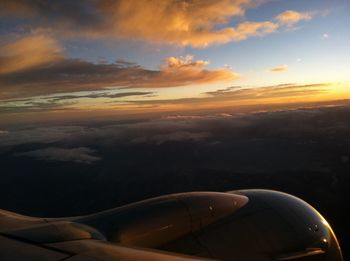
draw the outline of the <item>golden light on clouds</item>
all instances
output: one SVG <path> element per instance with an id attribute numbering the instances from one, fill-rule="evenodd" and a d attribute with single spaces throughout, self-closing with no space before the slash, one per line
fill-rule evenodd
<path id="1" fill-rule="evenodd" d="M 118 61 L 114 63 L 106 64 L 93 63 L 65 57 L 60 48 L 55 40 L 49 37 L 41 35 L 33 35 L 16 40 L 0 48 L 0 99 L 6 99 L 26 97 L 59 93 L 63 93 L 85 91 L 93 91 L 114 88 L 164 88 L 216 83 L 235 80 L 239 78 L 238 74 L 227 68 L 209 69 L 205 69 L 209 62 L 202 60 L 194 60 L 193 56 L 178 57 L 170 57 L 162 64 L 158 70 L 151 70 L 140 67 L 136 64 L 128 63 L 124 61 Z"/>
<path id="2" fill-rule="evenodd" d="M 288 10 L 278 15 L 276 18 L 279 22 L 280 23 L 289 26 L 291 26 L 299 22 L 304 20 L 304 21 L 312 19 L 312 15 L 310 13 L 293 11 L 294 10 Z"/>
<path id="3" fill-rule="evenodd" d="M 340 92 L 322 84 L 313 85 L 305 83 L 329 82 L 347 79 L 347 64 L 340 52 L 335 56 L 328 45 L 337 40 L 335 31 L 327 41 L 319 41 L 329 37 L 321 11 L 309 5 L 298 6 L 298 11 L 290 10 L 276 1 L 253 0 L 110 0 L 76 1 L 46 1 L 4 0 L 0 3 L 0 18 L 6 22 L 1 31 L 5 37 L 0 41 L 0 105 L 2 112 L 14 113 L 19 112 L 59 111 L 72 110 L 79 111 L 104 110 L 135 111 L 169 110 L 244 105 L 258 103 L 296 102 L 340 97 Z M 315 18 L 308 31 L 295 30 L 299 22 L 305 22 Z M 314 36 L 306 37 L 318 23 L 322 25 Z M 241 85 L 237 88 L 225 88 L 234 84 Z M 350 93 L 342 92 L 343 97 L 348 97 Z M 247 39 L 251 40 L 243 43 L 234 43 Z M 266 36 L 279 31 L 272 37 Z M 250 39 L 264 36 L 264 39 Z M 194 57 L 186 53 L 196 53 Z M 301 84 L 283 84 L 292 82 Z M 232 65 L 234 69 L 224 64 Z"/>
<path id="4" fill-rule="evenodd" d="M 153 81 L 158 83 L 153 85 L 157 85 L 160 87 L 169 85 L 169 82 L 176 86 L 186 85 L 193 84 L 208 84 L 216 82 L 225 81 L 230 81 L 235 80 L 239 78 L 238 74 L 226 68 L 223 68 L 215 70 L 207 70 L 203 67 L 209 63 L 208 61 L 200 60 L 194 60 L 192 56 L 187 56 L 185 57 L 179 57 L 181 58 L 172 57 L 168 58 L 165 63 L 161 67 L 161 73 Z"/>
<path id="5" fill-rule="evenodd" d="M 8 113 L 0 114 L 0 119 L 10 122 L 14 119 L 11 115 L 15 115 L 23 120 L 30 120 L 31 117 L 40 118 L 44 120 L 60 118 L 65 118 L 98 117 L 98 115 L 117 115 L 122 116 L 135 115 L 181 111 L 185 112 L 207 110 L 235 109 L 242 110 L 249 110 L 261 105 L 267 108 L 274 106 L 274 108 L 282 108 L 290 106 L 312 106 L 312 104 L 327 104 L 332 105 L 336 104 L 340 105 L 345 97 L 350 97 L 350 83 L 324 83 L 303 85 L 293 84 L 284 84 L 272 86 L 258 87 L 244 87 L 236 86 L 205 93 L 199 97 L 178 98 L 174 99 L 165 99 L 161 96 L 156 96 L 150 99 L 144 96 L 137 97 L 137 93 L 128 93 L 129 99 L 123 99 L 123 95 L 90 95 L 86 95 L 70 101 L 65 105 L 66 96 L 62 96 L 62 101 L 58 96 L 43 98 L 40 105 L 39 99 L 28 99 L 27 104 L 33 104 L 31 109 L 26 103 L 22 107 L 12 102 L 12 112 Z M 11 103 L 3 102 L 1 110 L 5 112 L 3 108 L 11 107 Z M 84 97 L 99 97 L 100 102 L 96 102 L 92 99 L 87 99 Z M 349 102 L 344 99 L 344 103 Z"/>
<path id="6" fill-rule="evenodd" d="M 165 1 L 148 0 L 146 5 L 145 1 L 131 0 L 116 1 L 102 1 L 102 6 L 104 11 L 110 19 L 115 35 L 128 39 L 132 38 L 136 38 L 152 42 L 167 43 L 186 46 L 190 45 L 194 47 L 205 47 L 212 44 L 220 44 L 235 41 L 243 40 L 251 36 L 264 35 L 273 32 L 277 29 L 278 25 L 271 22 L 245 22 L 240 24 L 236 27 L 228 26 L 218 29 L 214 28 L 218 25 L 225 25 L 234 17 L 240 16 L 244 15 L 246 8 L 256 4 L 257 1 L 243 0 L 216 0 L 190 1 L 179 1 L 175 0 Z"/>
<path id="7" fill-rule="evenodd" d="M 62 50 L 57 43 L 53 38 L 42 35 L 32 35 L 14 41 L 4 45 L 0 47 L 0 74 L 4 74 L 19 71 L 49 63 L 57 60 L 63 57 Z"/>
<path id="8" fill-rule="evenodd" d="M 33 26 L 32 31 L 41 33 L 46 32 L 53 33 L 61 37 L 114 38 L 129 40 L 140 40 L 153 43 L 178 45 L 179 46 L 189 46 L 202 48 L 215 44 L 223 44 L 234 41 L 240 41 L 255 36 L 263 36 L 275 32 L 282 26 L 291 26 L 302 20 L 308 20 L 312 18 L 311 14 L 289 10 L 267 20 L 263 21 L 247 21 L 237 22 L 234 18 L 243 18 L 247 9 L 255 7 L 264 2 L 260 0 L 212 0 L 190 1 L 169 0 L 165 1 L 153 0 L 99 0 L 95 2 L 92 10 L 83 7 L 83 2 L 73 1 L 69 3 L 58 3 L 49 4 L 45 2 L 33 2 L 18 0 L 9 1 L 5 0 L 0 3 L 0 13 L 10 16 L 15 16 L 23 18 L 33 17 L 42 23 L 38 26 Z"/>
<path id="9" fill-rule="evenodd" d="M 288 65 L 281 65 L 274 67 L 269 70 L 271 72 L 276 73 L 280 73 L 288 71 L 288 67 L 289 69 Z"/>
<path id="10" fill-rule="evenodd" d="M 142 99 L 133 99 L 126 101 L 110 103 L 106 103 L 99 108 L 101 111 L 119 113 L 144 113 L 159 112 L 182 111 L 205 110 L 212 110 L 230 108 L 249 108 L 250 106 L 263 105 L 267 107 L 276 105 L 285 106 L 299 106 L 296 104 L 307 105 L 312 103 L 327 102 L 331 103 L 345 96 L 345 92 L 349 98 L 350 90 L 349 85 L 344 83 L 340 84 L 332 83 L 320 83 L 316 84 L 299 85 L 297 84 L 284 84 L 272 86 L 258 87 L 231 87 L 206 93 L 206 95 L 201 97 L 189 98 L 168 99 L 156 98 L 152 100 Z M 90 109 L 88 105 L 76 105 L 77 111 Z"/>

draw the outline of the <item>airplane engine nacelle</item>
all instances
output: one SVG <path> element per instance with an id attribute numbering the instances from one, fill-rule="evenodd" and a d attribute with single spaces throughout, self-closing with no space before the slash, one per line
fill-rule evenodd
<path id="1" fill-rule="evenodd" d="M 173 194 L 150 199 L 138 202 L 118 208 L 109 210 L 79 219 L 74 221 L 79 223 L 83 223 L 98 229 L 106 237 L 108 241 L 123 245 L 153 248 L 158 248 L 181 237 L 192 234 L 220 220 L 230 216 L 237 211 L 248 202 L 248 198 L 244 196 L 226 193 L 214 192 L 191 192 L 185 193 Z"/>
<path id="2" fill-rule="evenodd" d="M 242 208 L 231 215 L 194 233 L 186 238 L 181 238 L 162 247 L 161 249 L 195 255 L 199 255 L 222 260 L 258 261 L 279 260 L 326 260 L 339 261 L 343 259 L 339 245 L 335 235 L 327 221 L 310 205 L 298 198 L 285 193 L 267 190 L 242 190 L 227 192 L 231 194 L 246 196 L 249 200 Z M 196 254 L 194 249 L 199 250 Z"/>
<path id="3" fill-rule="evenodd" d="M 328 223 L 315 209 L 301 199 L 282 192 L 267 190 L 241 190 L 224 193 L 216 192 L 198 192 L 174 194 L 155 198 L 73 220 L 76 222 L 85 224 L 96 229 L 104 235 L 108 241 L 113 242 L 119 245 L 151 248 L 189 255 L 224 260 L 251 261 L 294 260 L 299 261 L 303 260 L 342 261 L 343 259 L 339 245 L 335 235 Z"/>
<path id="4" fill-rule="evenodd" d="M 207 260 L 206 258 L 218 260 L 249 261 L 280 261 L 284 260 L 307 261 L 342 261 L 343 257 L 336 237 L 327 221 L 312 207 L 301 199 L 281 192 L 266 190 L 241 190 L 223 193 L 219 192 L 196 192 L 173 194 L 150 199 L 85 216 L 52 219 L 28 217 L 11 212 L 0 210 L 0 223 L 1 235 L 0 260 L 17 260 L 19 256 L 29 257 L 25 260 L 37 260 L 40 255 L 48 252 L 55 254 L 69 253 L 68 257 L 77 260 L 73 254 L 90 254 L 94 257 L 102 255 L 101 260 L 111 260 L 110 257 L 126 260 Z M 19 252 L 14 251 L 16 245 Z"/>

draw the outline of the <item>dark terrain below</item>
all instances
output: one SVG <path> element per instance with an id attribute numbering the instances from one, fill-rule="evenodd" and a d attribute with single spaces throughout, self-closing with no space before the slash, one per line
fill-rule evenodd
<path id="1" fill-rule="evenodd" d="M 22 130 L 8 130 L 7 136 L 0 136 L 1 175 L 0 208 L 29 215 L 51 217 L 81 215 L 164 194 L 188 191 L 223 191 L 252 188 L 265 188 L 283 191 L 300 197 L 316 208 L 329 222 L 335 230 L 345 255 L 349 256 L 350 239 L 348 222 L 350 177 L 350 107 L 335 107 L 255 114 L 238 118 L 225 117 L 193 119 L 183 118 L 167 120 L 101 124 L 92 126 L 78 126 L 41 128 L 32 126 Z M 56 148 L 65 148 L 69 155 L 61 155 L 62 151 Z M 33 136 L 33 129 L 43 135 Z"/>

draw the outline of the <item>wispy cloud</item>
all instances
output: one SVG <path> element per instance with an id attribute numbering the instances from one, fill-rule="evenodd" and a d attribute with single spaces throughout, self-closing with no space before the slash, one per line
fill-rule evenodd
<path id="1" fill-rule="evenodd" d="M 201 96 L 186 98 L 163 99 L 160 97 L 149 99 L 147 92 L 130 92 L 111 94 L 99 92 L 85 95 L 61 95 L 42 97 L 40 102 L 34 100 L 38 98 L 28 98 L 17 101 L 4 101 L 0 108 L 1 113 L 28 112 L 32 112 L 70 110 L 78 110 L 73 104 L 79 104 L 79 99 L 84 98 L 92 99 L 101 97 L 107 99 L 103 103 L 108 109 L 120 109 L 124 107 L 130 108 L 133 110 L 149 107 L 154 108 L 166 108 L 169 106 L 181 106 L 188 109 L 195 108 L 202 108 L 209 104 L 211 107 L 220 107 L 237 104 L 243 104 L 255 101 L 259 102 L 263 100 L 279 99 L 288 97 L 299 98 L 304 98 L 311 97 L 317 94 L 326 94 L 332 88 L 330 84 L 326 83 L 302 85 L 294 84 L 283 84 L 271 86 L 254 87 L 234 86 L 204 93 Z M 128 100 L 118 99 L 118 96 L 130 97 Z M 132 98 L 137 96 L 137 100 Z"/>
<path id="2" fill-rule="evenodd" d="M 10 113 L 31 112 L 52 111 L 56 111 L 73 110 L 73 106 L 79 103 L 83 99 L 100 99 L 98 98 L 110 99 L 116 102 L 117 99 L 122 99 L 126 97 L 134 97 L 138 96 L 142 97 L 157 96 L 152 92 L 143 92 L 139 91 L 127 92 L 117 92 L 119 93 L 111 92 L 99 91 L 95 91 L 88 94 L 83 94 L 84 92 L 78 92 L 71 94 L 63 94 L 43 96 L 39 96 L 24 98 L 5 100 L 4 99 L 0 105 L 0 113 Z"/>
<path id="3" fill-rule="evenodd" d="M 290 27 L 301 21 L 306 21 L 312 19 L 312 15 L 311 13 L 303 12 L 299 12 L 291 10 L 288 10 L 280 14 L 276 17 L 277 20 L 280 24 L 289 26 Z"/>
<path id="4" fill-rule="evenodd" d="M 9 132 L 5 130 L 1 130 L 0 128 L 0 136 L 3 135 L 5 135 L 9 133 Z"/>
<path id="5" fill-rule="evenodd" d="M 65 148 L 51 147 L 47 148 L 30 151 L 18 153 L 17 152 L 16 156 L 23 156 L 32 157 L 40 160 L 53 161 L 74 162 L 78 163 L 91 164 L 101 159 L 101 158 L 92 155 L 90 155 L 96 151 L 86 147 L 70 148 L 69 149 Z"/>
<path id="6" fill-rule="evenodd" d="M 255 98 L 278 97 L 304 95 L 317 93 L 324 92 L 329 85 L 328 83 L 321 83 L 317 84 L 309 84 L 305 85 L 291 84 L 282 84 L 270 86 L 250 88 L 246 88 L 230 87 L 225 89 L 221 89 L 213 92 L 207 92 L 207 94 L 217 97 L 222 96 L 226 97 L 231 96 L 239 98 L 248 98 L 246 97 Z"/>
<path id="7" fill-rule="evenodd" d="M 86 128 L 79 126 L 55 126 L 51 127 L 47 127 L 25 128 L 15 131 L 9 130 L 5 130 L 0 140 L 0 146 L 14 146 L 22 144 L 33 143 L 37 143 L 48 144 L 57 142 L 63 140 L 67 140 L 70 138 L 83 134 Z"/>
<path id="8" fill-rule="evenodd" d="M 74 103 L 58 103 L 55 101 L 36 102 L 31 100 L 27 100 L 29 101 L 23 103 L 9 102 L 3 102 L 0 106 L 0 114 L 14 113 L 29 112 L 54 111 L 63 111 L 68 110 L 69 105 L 71 105 Z M 73 110 L 70 107 L 69 110 Z"/>
<path id="9" fill-rule="evenodd" d="M 151 143 L 155 144 L 160 145 L 167 142 L 197 142 L 202 141 L 210 137 L 211 135 L 210 133 L 206 132 L 199 132 L 179 131 L 174 131 L 174 132 L 163 134 L 150 135 L 138 137 L 131 140 L 131 143 L 135 144 L 144 143 Z"/>
<path id="10" fill-rule="evenodd" d="M 51 102 L 53 101 L 72 100 L 84 98 L 89 98 L 93 99 L 98 98 L 120 98 L 134 96 L 141 96 L 153 94 L 153 92 L 137 92 L 133 91 L 135 92 L 130 92 L 112 93 L 108 93 L 106 92 L 102 93 L 98 92 L 94 92 L 90 94 L 84 95 L 79 95 L 79 92 L 74 95 L 58 95 L 51 97 L 46 97 L 46 101 L 47 100 Z"/>
<path id="11" fill-rule="evenodd" d="M 289 69 L 288 65 L 280 65 L 275 67 L 274 67 L 269 70 L 270 72 L 279 73 L 288 71 L 288 67 Z"/>
<path id="12" fill-rule="evenodd" d="M 5 74 L 12 73 L 51 63 L 60 59 L 63 58 L 62 50 L 57 42 L 53 38 L 42 35 L 30 35 L 30 36 L 19 39 L 15 41 L 9 42 L 7 44 L 0 46 L 0 77 Z"/>
<path id="13" fill-rule="evenodd" d="M 289 97 L 305 97 L 328 92 L 330 87 L 328 83 L 322 83 L 318 84 L 310 84 L 306 85 L 290 84 L 283 84 L 270 86 L 254 87 L 235 86 L 204 93 L 207 96 L 202 97 L 174 99 L 146 100 L 141 100 L 127 101 L 136 104 L 161 105 L 188 105 L 192 106 L 206 104 L 216 105 L 216 107 L 224 106 L 226 102 L 230 102 L 259 101 L 265 99 L 269 99 Z"/>

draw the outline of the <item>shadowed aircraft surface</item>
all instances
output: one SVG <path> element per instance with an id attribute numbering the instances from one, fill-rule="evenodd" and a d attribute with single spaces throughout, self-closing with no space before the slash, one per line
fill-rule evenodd
<path id="1" fill-rule="evenodd" d="M 173 194 L 150 199 L 120 207 L 85 216 L 62 218 L 44 218 L 30 217 L 2 210 L 0 212 L 0 260 L 67 260 L 71 261 L 86 260 L 186 260 L 255 260 L 259 261 L 278 260 L 343 260 L 340 248 L 335 235 L 328 223 L 314 208 L 296 197 L 280 192 L 265 190 L 241 190 L 223 193 L 215 192 L 196 192 Z"/>

